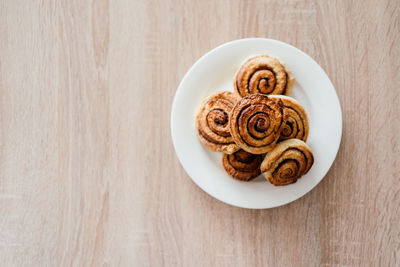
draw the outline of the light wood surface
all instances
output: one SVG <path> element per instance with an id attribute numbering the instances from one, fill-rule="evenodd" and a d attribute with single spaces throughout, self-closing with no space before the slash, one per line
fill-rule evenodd
<path id="1" fill-rule="evenodd" d="M 394 1 L 174 1 L 170 0 L 126 1 L 95 0 L 91 1 L 31 1 L 1 0 L 0 5 L 0 265 L 5 266 L 400 266 L 400 119 L 400 1 Z M 343 137 L 337 159 L 323 181 L 307 195 L 289 205 L 269 210 L 247 210 L 228 206 L 207 195 L 188 178 L 175 155 L 170 136 L 170 113 L 173 97 L 180 80 L 191 65 L 207 51 L 224 42 L 245 37 L 268 37 L 288 42 L 309 54 L 325 69 L 337 90 L 343 113 Z"/>

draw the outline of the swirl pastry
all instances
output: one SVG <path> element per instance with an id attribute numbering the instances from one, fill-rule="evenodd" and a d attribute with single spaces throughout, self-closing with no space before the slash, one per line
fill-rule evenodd
<path id="1" fill-rule="evenodd" d="M 274 99 L 281 99 L 284 106 L 287 110 L 288 118 L 284 127 L 280 135 L 279 141 L 295 138 L 306 142 L 308 136 L 309 128 L 308 120 L 307 115 L 303 107 L 294 99 L 287 96 L 275 95 L 270 97 Z"/>
<path id="2" fill-rule="evenodd" d="M 240 149 L 234 142 L 229 129 L 229 115 L 234 105 L 240 99 L 234 93 L 228 92 L 224 92 L 219 92 L 210 96 L 204 101 L 196 118 L 196 127 L 199 138 L 202 143 L 210 149 L 214 151 L 223 152 L 230 155 Z"/>
<path id="3" fill-rule="evenodd" d="M 284 64 L 277 59 L 266 55 L 259 55 L 249 59 L 241 65 L 234 78 L 234 86 L 235 90 L 240 96 L 244 97 L 250 94 L 259 94 L 290 95 L 295 81 L 291 73 Z"/>
<path id="4" fill-rule="evenodd" d="M 222 158 L 222 162 L 223 166 L 229 175 L 236 179 L 243 181 L 248 181 L 256 177 L 261 173 L 260 169 L 260 165 L 262 161 L 262 155 L 255 155 L 247 152 L 243 150 L 240 150 L 230 155 L 224 154 Z"/>
<path id="5" fill-rule="evenodd" d="M 309 171 L 314 161 L 313 155 L 311 149 L 302 141 L 298 139 L 289 139 L 279 143 L 272 151 L 267 154 L 262 163 L 260 168 L 263 175 L 269 182 L 276 186 L 287 185 L 295 182 L 303 175 Z"/>
<path id="6" fill-rule="evenodd" d="M 235 106 L 232 111 L 230 118 L 230 131 L 234 141 L 241 148 L 250 153 L 257 154 L 263 154 L 270 151 L 274 148 L 287 119 L 287 114 L 284 108 L 281 100 L 274 100 L 263 94 L 255 94 L 242 98 Z"/>

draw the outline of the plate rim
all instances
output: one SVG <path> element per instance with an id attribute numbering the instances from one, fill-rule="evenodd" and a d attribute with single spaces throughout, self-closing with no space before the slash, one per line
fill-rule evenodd
<path id="1" fill-rule="evenodd" d="M 285 42 L 269 38 L 263 38 L 258 37 L 254 38 L 245 38 L 233 40 L 223 43 L 208 51 L 195 61 L 186 72 L 180 82 L 175 92 L 172 103 L 170 118 L 171 137 L 176 156 L 177 156 L 180 164 L 193 182 L 206 193 L 210 196 L 222 202 L 231 206 L 248 209 L 253 209 L 257 210 L 274 208 L 286 205 L 303 197 L 313 190 L 325 177 L 335 162 L 341 144 L 343 132 L 343 121 L 341 104 L 336 90 L 332 82 L 326 72 L 319 63 L 306 53 L 298 48 Z M 313 62 L 323 73 L 332 87 L 335 98 L 335 102 L 337 102 L 338 112 L 338 124 L 340 125 L 338 143 L 333 159 L 329 166 L 324 173 L 319 181 L 306 192 L 304 194 L 292 199 L 283 202 L 276 205 L 270 205 L 267 207 L 251 207 L 243 205 L 230 203 L 224 200 L 204 189 L 189 173 L 186 167 L 182 163 L 181 157 L 178 152 L 177 147 L 177 141 L 174 137 L 174 121 L 175 123 L 174 115 L 176 111 L 176 104 L 178 96 L 182 90 L 181 88 L 196 67 L 198 65 L 208 57 L 227 46 L 231 45 L 235 43 L 253 41 L 258 41 L 261 40 L 274 43 L 285 46 L 295 50 Z"/>

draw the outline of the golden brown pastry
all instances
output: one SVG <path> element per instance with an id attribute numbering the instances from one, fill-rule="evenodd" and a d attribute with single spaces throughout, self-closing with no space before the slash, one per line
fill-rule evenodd
<path id="1" fill-rule="evenodd" d="M 241 65 L 234 78 L 234 89 L 240 96 L 244 97 L 250 94 L 263 94 L 286 95 L 290 95 L 295 81 L 290 71 L 284 64 L 277 59 L 267 55 L 258 55 L 249 59 Z"/>
<path id="2" fill-rule="evenodd" d="M 233 93 L 224 91 L 212 95 L 203 101 L 202 105 L 196 118 L 196 127 L 199 138 L 202 143 L 210 149 L 214 151 L 222 152 L 230 154 L 240 149 L 234 142 L 229 130 L 229 115 L 234 105 L 240 98 Z"/>
<path id="3" fill-rule="evenodd" d="M 262 161 L 262 155 L 257 155 L 249 153 L 243 150 L 240 150 L 230 155 L 224 154 L 222 158 L 222 162 L 223 166 L 229 175 L 236 179 L 243 181 L 248 181 L 260 175 L 260 165 Z"/>
<path id="4" fill-rule="evenodd" d="M 300 104 L 300 103 L 293 98 L 287 96 L 275 95 L 269 97 L 276 99 L 281 99 L 283 104 L 287 110 L 288 118 L 284 127 L 280 135 L 279 141 L 290 139 L 294 138 L 302 140 L 306 142 L 308 135 L 309 129 L 308 118 L 306 113 L 304 109 Z"/>
<path id="5" fill-rule="evenodd" d="M 313 155 L 311 149 L 302 141 L 298 139 L 289 139 L 277 144 L 275 148 L 267 154 L 262 163 L 260 168 L 263 175 L 270 183 L 277 186 L 286 185 L 294 183 L 303 175 L 309 171 L 314 161 Z"/>
<path id="6" fill-rule="evenodd" d="M 230 118 L 230 131 L 234 141 L 241 148 L 250 153 L 257 154 L 263 154 L 270 151 L 274 148 L 287 119 L 287 113 L 286 113 L 281 100 L 274 100 L 263 94 L 254 94 L 243 98 L 236 104 L 232 111 Z"/>

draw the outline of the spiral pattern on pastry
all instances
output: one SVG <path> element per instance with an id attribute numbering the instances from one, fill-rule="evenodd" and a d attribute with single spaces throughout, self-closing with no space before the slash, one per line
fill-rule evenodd
<path id="1" fill-rule="evenodd" d="M 285 65 L 285 64 L 277 59 L 267 55 L 258 55 L 249 59 L 241 65 L 234 78 L 234 89 L 240 96 L 244 97 L 251 94 L 259 94 L 290 95 L 294 84 L 295 79 L 293 77 L 290 70 Z"/>
<path id="2" fill-rule="evenodd" d="M 309 126 L 307 114 L 301 104 L 293 98 L 287 96 L 275 95 L 270 97 L 274 99 L 281 99 L 284 106 L 287 110 L 288 118 L 284 127 L 280 135 L 279 141 L 295 138 L 306 142 L 308 136 L 309 130 Z"/>
<path id="3" fill-rule="evenodd" d="M 212 95 L 203 101 L 202 105 L 196 118 L 196 127 L 199 138 L 202 143 L 210 149 L 214 151 L 230 154 L 240 149 L 234 142 L 231 136 L 229 126 L 229 115 L 234 105 L 240 99 L 233 93 L 224 91 Z"/>
<path id="4" fill-rule="evenodd" d="M 284 108 L 281 100 L 274 100 L 263 94 L 255 94 L 242 98 L 235 106 L 232 111 L 230 119 L 230 131 L 234 141 L 241 148 L 249 153 L 258 154 L 262 154 L 268 152 L 274 148 L 287 119 L 287 115 Z"/>
<path id="5" fill-rule="evenodd" d="M 244 181 L 248 181 L 256 177 L 261 174 L 260 167 L 262 160 L 262 155 L 257 155 L 249 153 L 243 150 L 240 150 L 230 155 L 224 154 L 222 158 L 222 162 L 223 166 L 228 174 L 232 177 L 239 180 Z"/>
<path id="6" fill-rule="evenodd" d="M 266 155 L 260 167 L 263 176 L 272 184 L 278 186 L 286 185 L 294 183 L 302 176 L 307 173 L 313 164 L 314 160 L 311 149 L 301 140 L 297 139 L 289 139 L 282 142 L 278 143 L 276 147 Z"/>

